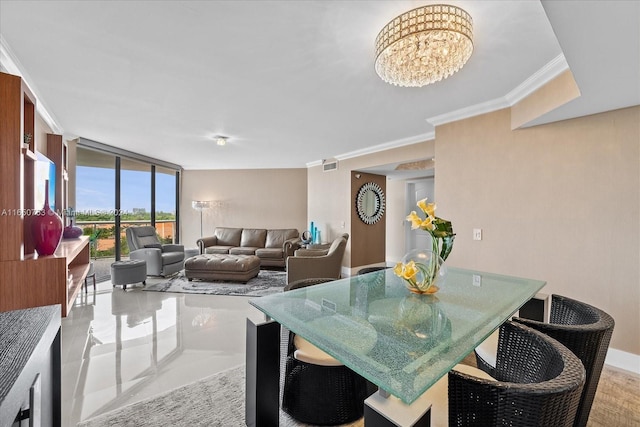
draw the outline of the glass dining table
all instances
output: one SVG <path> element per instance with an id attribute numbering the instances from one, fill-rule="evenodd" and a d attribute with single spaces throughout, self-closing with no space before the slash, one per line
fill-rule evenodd
<path id="1" fill-rule="evenodd" d="M 260 403 L 262 397 L 271 395 L 270 404 L 278 405 L 274 393 L 276 373 L 265 374 L 274 358 L 279 360 L 279 343 L 264 344 L 268 341 L 279 341 L 281 325 L 304 338 L 380 388 L 378 399 L 393 396 L 404 406 L 416 405 L 421 395 L 471 352 L 546 284 L 541 281 L 449 267 L 445 283 L 437 293 L 430 295 L 412 293 L 391 269 L 382 270 L 250 300 L 251 304 L 264 313 L 268 321 L 258 326 L 247 320 L 247 425 L 273 425 L 263 412 L 265 404 Z M 272 331 L 260 334 L 260 327 L 266 331 L 268 326 Z"/>

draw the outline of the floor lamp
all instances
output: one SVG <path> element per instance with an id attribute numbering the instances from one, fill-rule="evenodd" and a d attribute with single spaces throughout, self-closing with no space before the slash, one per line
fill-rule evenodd
<path id="1" fill-rule="evenodd" d="M 210 201 L 192 201 L 192 207 L 200 212 L 200 223 L 201 239 L 203 236 L 203 211 L 212 207 L 212 202 Z"/>

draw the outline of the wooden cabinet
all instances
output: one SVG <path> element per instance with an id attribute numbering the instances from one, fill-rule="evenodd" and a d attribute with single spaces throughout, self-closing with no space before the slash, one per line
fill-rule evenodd
<path id="1" fill-rule="evenodd" d="M 20 77 L 0 72 L 0 181 L 3 187 L 0 193 L 0 278 L 0 311 L 21 309 L 53 304 L 61 304 L 63 317 L 67 315 L 89 269 L 89 241 L 87 237 L 62 241 L 56 253 L 51 256 L 39 257 L 35 249 L 31 235 L 30 226 L 34 210 L 42 208 L 34 206 L 35 157 L 35 127 L 36 99 Z M 56 165 L 56 211 L 61 212 L 66 208 L 66 147 L 60 135 L 47 135 L 47 153 Z"/>
<path id="2" fill-rule="evenodd" d="M 24 214 L 28 209 L 33 209 L 34 162 L 33 142 L 35 125 L 35 98 L 19 77 L 0 73 L 0 176 L 3 188 L 0 192 L 0 230 L 2 237 L 0 241 L 0 261 L 20 260 L 34 252 L 30 234 L 25 232 L 25 225 Z M 31 142 L 25 146 L 23 142 L 26 135 L 31 135 Z"/>

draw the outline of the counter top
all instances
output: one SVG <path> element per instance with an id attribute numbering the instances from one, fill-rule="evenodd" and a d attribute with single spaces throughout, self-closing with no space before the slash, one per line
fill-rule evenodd
<path id="1" fill-rule="evenodd" d="M 47 351 L 58 334 L 61 324 L 61 309 L 59 304 L 47 306 L 4 312 L 0 312 L 0 425 L 10 425 L 20 408 L 20 400 L 12 394 L 15 390 L 30 386 L 33 378 L 22 378 L 25 369 L 34 355 Z"/>

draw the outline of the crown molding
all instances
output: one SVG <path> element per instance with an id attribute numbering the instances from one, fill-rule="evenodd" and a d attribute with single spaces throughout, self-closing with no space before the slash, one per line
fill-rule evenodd
<path id="1" fill-rule="evenodd" d="M 368 147 L 334 156 L 336 160 L 340 161 L 369 154 L 372 154 L 390 149 L 397 148 L 422 142 L 435 139 L 435 131 L 400 139 L 377 145 Z M 306 163 L 307 168 L 323 165 L 323 160 L 318 160 Z"/>
<path id="2" fill-rule="evenodd" d="M 426 119 L 427 122 L 434 126 L 440 125 L 488 113 L 513 106 L 523 99 L 555 78 L 570 67 L 562 53 L 548 63 L 522 83 L 504 96 L 485 102 Z"/>
<path id="3" fill-rule="evenodd" d="M 0 69 L 5 72 L 15 75 L 20 76 L 36 98 L 36 111 L 49 127 L 54 134 L 63 134 L 64 131 L 55 117 L 46 106 L 35 85 L 20 62 L 14 54 L 6 41 L 2 35 L 0 35 Z"/>
<path id="4" fill-rule="evenodd" d="M 545 85 L 565 71 L 569 69 L 569 66 L 563 54 L 559 54 L 559 55 L 510 92 L 503 97 L 508 101 L 510 106 L 513 106 L 531 94 L 538 89 Z"/>
<path id="5" fill-rule="evenodd" d="M 426 119 L 427 122 L 435 127 L 444 124 L 484 114 L 502 109 L 510 106 L 505 98 L 501 97 L 482 103 L 474 105 Z"/>
<path id="6" fill-rule="evenodd" d="M 558 76 L 569 68 L 566 58 L 561 53 L 522 83 L 502 97 L 426 119 L 429 124 L 436 126 L 488 113 L 513 106 L 526 97 Z M 338 161 L 391 149 L 430 140 L 435 138 L 435 131 L 361 149 L 335 156 Z M 323 164 L 322 160 L 305 163 L 307 168 L 315 167 Z"/>

